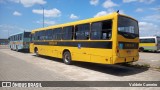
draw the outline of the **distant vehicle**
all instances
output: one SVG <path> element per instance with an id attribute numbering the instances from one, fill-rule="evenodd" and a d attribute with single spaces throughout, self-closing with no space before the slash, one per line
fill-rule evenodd
<path id="1" fill-rule="evenodd" d="M 138 53 L 139 45 L 139 32 L 138 21 L 128 16 L 119 14 L 120 13 L 113 13 L 105 16 L 97 17 L 89 19 L 73 22 L 59 25 L 51 26 L 43 28 L 40 28 L 32 31 L 31 34 L 32 37 L 30 45 L 30 52 L 35 53 L 37 56 L 42 55 L 60 58 L 62 58 L 65 64 L 71 64 L 72 61 L 90 62 L 94 63 L 107 64 L 111 64 L 124 63 L 137 61 L 139 58 L 139 51 Z"/>
<path id="2" fill-rule="evenodd" d="M 29 50 L 30 36 L 30 32 L 24 32 L 16 34 L 10 36 L 9 39 L 9 46 L 11 50 L 17 50 L 15 51 L 25 50 Z"/>
<path id="3" fill-rule="evenodd" d="M 0 45 L 8 45 L 9 42 L 8 39 L 0 39 Z"/>
<path id="4" fill-rule="evenodd" d="M 139 51 L 142 52 L 146 50 L 147 51 L 154 51 L 155 52 L 160 51 L 160 37 L 156 36 L 151 36 L 153 37 L 140 37 Z"/>

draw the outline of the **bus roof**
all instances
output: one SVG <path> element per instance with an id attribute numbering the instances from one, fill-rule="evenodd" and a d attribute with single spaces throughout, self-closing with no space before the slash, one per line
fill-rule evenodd
<path id="1" fill-rule="evenodd" d="M 25 32 L 14 33 L 16 34 L 11 34 L 9 37 L 20 34 L 27 32 L 30 32 L 28 31 L 23 31 Z"/>
<path id="2" fill-rule="evenodd" d="M 126 15 L 120 14 L 116 12 L 109 14 L 104 16 L 96 17 L 88 19 L 76 21 L 74 22 L 65 23 L 65 24 L 54 25 L 42 28 L 39 28 L 31 31 L 34 32 L 44 30 L 49 29 L 62 27 L 75 25 L 78 24 L 87 23 L 99 21 L 107 19 L 111 19 L 118 15 L 124 16 L 135 20 L 135 19 Z M 136 21 L 137 21 L 137 20 L 136 19 Z"/>
<path id="3" fill-rule="evenodd" d="M 152 38 L 160 38 L 159 36 L 148 36 L 144 37 L 140 37 L 140 39 Z"/>

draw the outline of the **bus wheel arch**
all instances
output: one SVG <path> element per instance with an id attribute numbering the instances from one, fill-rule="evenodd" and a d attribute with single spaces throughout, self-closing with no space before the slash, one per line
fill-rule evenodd
<path id="1" fill-rule="evenodd" d="M 140 47 L 139 50 L 139 52 L 144 52 L 144 48 L 142 47 Z"/>
<path id="2" fill-rule="evenodd" d="M 11 45 L 10 44 L 10 49 L 13 50 Z"/>
<path id="3" fill-rule="evenodd" d="M 62 59 L 63 57 L 63 62 L 68 65 L 71 65 L 72 63 L 72 57 L 70 51 L 68 49 L 64 49 L 66 50 L 63 50 Z"/>
<path id="4" fill-rule="evenodd" d="M 34 49 L 34 52 L 38 58 L 39 55 L 38 52 L 38 48 L 36 46 Z"/>
<path id="5" fill-rule="evenodd" d="M 18 45 L 16 45 L 16 51 L 19 52 Z"/>

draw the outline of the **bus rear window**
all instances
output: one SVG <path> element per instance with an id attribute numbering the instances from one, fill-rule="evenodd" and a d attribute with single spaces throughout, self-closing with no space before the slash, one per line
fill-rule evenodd
<path id="1" fill-rule="evenodd" d="M 134 38 L 139 36 L 139 33 L 138 24 L 136 20 L 126 17 L 122 16 L 119 16 L 118 19 L 118 33 L 123 36 L 127 38 Z"/>

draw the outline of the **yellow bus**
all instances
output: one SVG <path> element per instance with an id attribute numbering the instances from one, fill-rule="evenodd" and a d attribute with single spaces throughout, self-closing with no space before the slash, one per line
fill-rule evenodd
<path id="1" fill-rule="evenodd" d="M 89 62 L 103 64 L 113 64 L 131 62 L 137 61 L 139 58 L 139 51 L 138 53 L 139 45 L 139 32 L 138 21 L 128 16 L 119 14 L 120 13 L 115 12 L 113 13 L 105 16 L 97 17 L 89 19 L 72 22 L 64 24 L 56 25 L 43 28 L 36 29 L 31 32 L 32 40 L 30 44 L 30 52 L 35 53 L 37 56 L 42 55 L 54 57 L 58 58 L 62 58 L 65 64 L 71 64 L 73 60 L 74 61 Z"/>
<path id="2" fill-rule="evenodd" d="M 140 37 L 139 51 L 141 52 L 146 51 L 154 51 L 155 52 L 160 51 L 160 37 L 156 36 L 153 36 L 149 37 Z"/>

